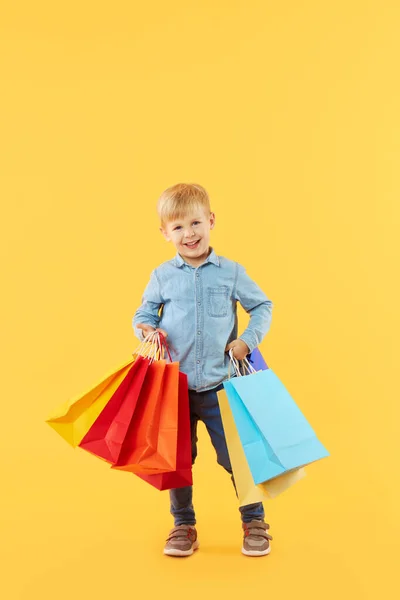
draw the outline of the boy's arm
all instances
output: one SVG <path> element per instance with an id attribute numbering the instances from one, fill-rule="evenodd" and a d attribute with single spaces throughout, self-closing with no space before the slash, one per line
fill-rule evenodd
<path id="1" fill-rule="evenodd" d="M 235 291 L 234 293 L 235 297 L 250 316 L 250 320 L 246 329 L 239 337 L 248 347 L 250 352 L 261 343 L 269 329 L 271 321 L 273 304 L 259 287 L 247 274 L 243 266 L 237 263 L 237 273 Z"/>
<path id="2" fill-rule="evenodd" d="M 163 304 L 163 300 L 161 296 L 159 281 L 155 269 L 151 274 L 149 282 L 144 291 L 142 299 L 142 303 L 133 316 L 132 323 L 135 335 L 141 340 L 144 338 L 143 331 L 136 326 L 139 324 L 144 324 L 149 325 L 155 329 L 158 328 L 160 317 L 159 312 L 160 308 Z"/>

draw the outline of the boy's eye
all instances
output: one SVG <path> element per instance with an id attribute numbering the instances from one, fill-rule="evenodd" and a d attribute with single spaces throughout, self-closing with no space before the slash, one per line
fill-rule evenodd
<path id="1" fill-rule="evenodd" d="M 175 226 L 173 229 L 173 231 L 176 231 L 182 228 L 181 226 Z M 194 225 L 200 224 L 200 221 L 195 221 L 191 224 Z"/>

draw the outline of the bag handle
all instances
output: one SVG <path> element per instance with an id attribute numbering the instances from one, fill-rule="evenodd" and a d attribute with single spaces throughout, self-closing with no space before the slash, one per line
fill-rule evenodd
<path id="1" fill-rule="evenodd" d="M 229 355 L 230 359 L 228 371 L 228 377 L 230 380 L 231 376 L 231 372 L 233 366 L 233 368 L 237 377 L 241 376 L 240 369 L 240 364 L 238 360 L 233 356 L 233 349 L 229 349 Z"/>
<path id="2" fill-rule="evenodd" d="M 146 335 L 140 343 L 137 348 L 133 353 L 132 355 L 143 355 L 143 354 L 147 355 L 147 351 L 146 349 L 154 336 L 155 332 L 150 332 L 150 333 Z"/>
<path id="3" fill-rule="evenodd" d="M 247 374 L 254 374 L 257 372 L 247 358 L 245 357 L 242 362 L 244 363 L 244 365 L 243 367 L 246 372 L 247 370 Z"/>
<path id="4" fill-rule="evenodd" d="M 166 349 L 170 362 L 172 363 L 173 361 L 170 352 L 168 344 L 167 344 L 165 336 L 160 332 L 155 332 L 158 333 L 158 334 L 160 342 L 160 347 L 163 348 L 164 352 Z"/>
<path id="5" fill-rule="evenodd" d="M 233 350 L 232 347 L 229 351 L 230 363 L 229 361 L 228 377 L 230 380 L 231 376 L 231 367 L 233 366 L 237 376 L 239 377 L 256 373 L 256 371 L 245 357 L 241 362 L 233 356 Z M 243 373 L 239 370 L 242 369 Z M 242 362 L 242 365 L 239 363 Z"/>
<path id="6" fill-rule="evenodd" d="M 132 356 L 141 356 L 149 359 L 151 363 L 158 358 L 160 352 L 160 348 L 158 338 L 156 339 L 157 334 L 156 330 L 146 335 L 141 342 L 138 347 L 133 353 Z"/>
<path id="7" fill-rule="evenodd" d="M 133 354 L 133 356 L 138 355 L 149 359 L 151 363 L 155 361 L 161 360 L 165 355 L 165 349 L 171 363 L 173 362 L 167 342 L 165 336 L 158 331 L 153 331 L 146 335 Z"/>

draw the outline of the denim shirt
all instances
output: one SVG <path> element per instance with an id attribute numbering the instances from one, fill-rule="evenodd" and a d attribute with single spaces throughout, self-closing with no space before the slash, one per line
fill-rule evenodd
<path id="1" fill-rule="evenodd" d="M 143 339 L 142 331 L 135 327 L 140 323 L 164 329 L 168 335 L 168 344 L 173 360 L 180 362 L 180 371 L 187 374 L 189 389 L 197 391 L 205 391 L 215 387 L 228 378 L 230 358 L 225 350 L 227 344 L 237 338 L 238 323 L 237 312 L 238 301 L 250 316 L 248 326 L 240 337 L 247 345 L 251 351 L 260 344 L 269 329 L 273 304 L 249 276 L 241 265 L 229 259 L 218 256 L 212 248 L 209 256 L 200 266 L 194 267 L 186 263 L 178 253 L 173 259 L 162 264 L 151 273 L 150 280 L 144 292 L 141 305 L 133 317 L 133 325 L 135 333 L 139 339 Z"/>

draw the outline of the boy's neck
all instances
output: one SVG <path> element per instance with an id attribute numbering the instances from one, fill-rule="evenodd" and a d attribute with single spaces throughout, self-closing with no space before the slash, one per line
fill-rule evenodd
<path id="1" fill-rule="evenodd" d="M 187 258 L 183 256 L 180 255 L 182 259 L 183 260 L 188 264 L 193 267 L 197 267 L 204 263 L 205 261 L 211 253 L 212 252 L 212 248 L 210 245 L 207 251 L 207 252 L 203 254 L 204 255 L 191 259 L 193 258 Z"/>

